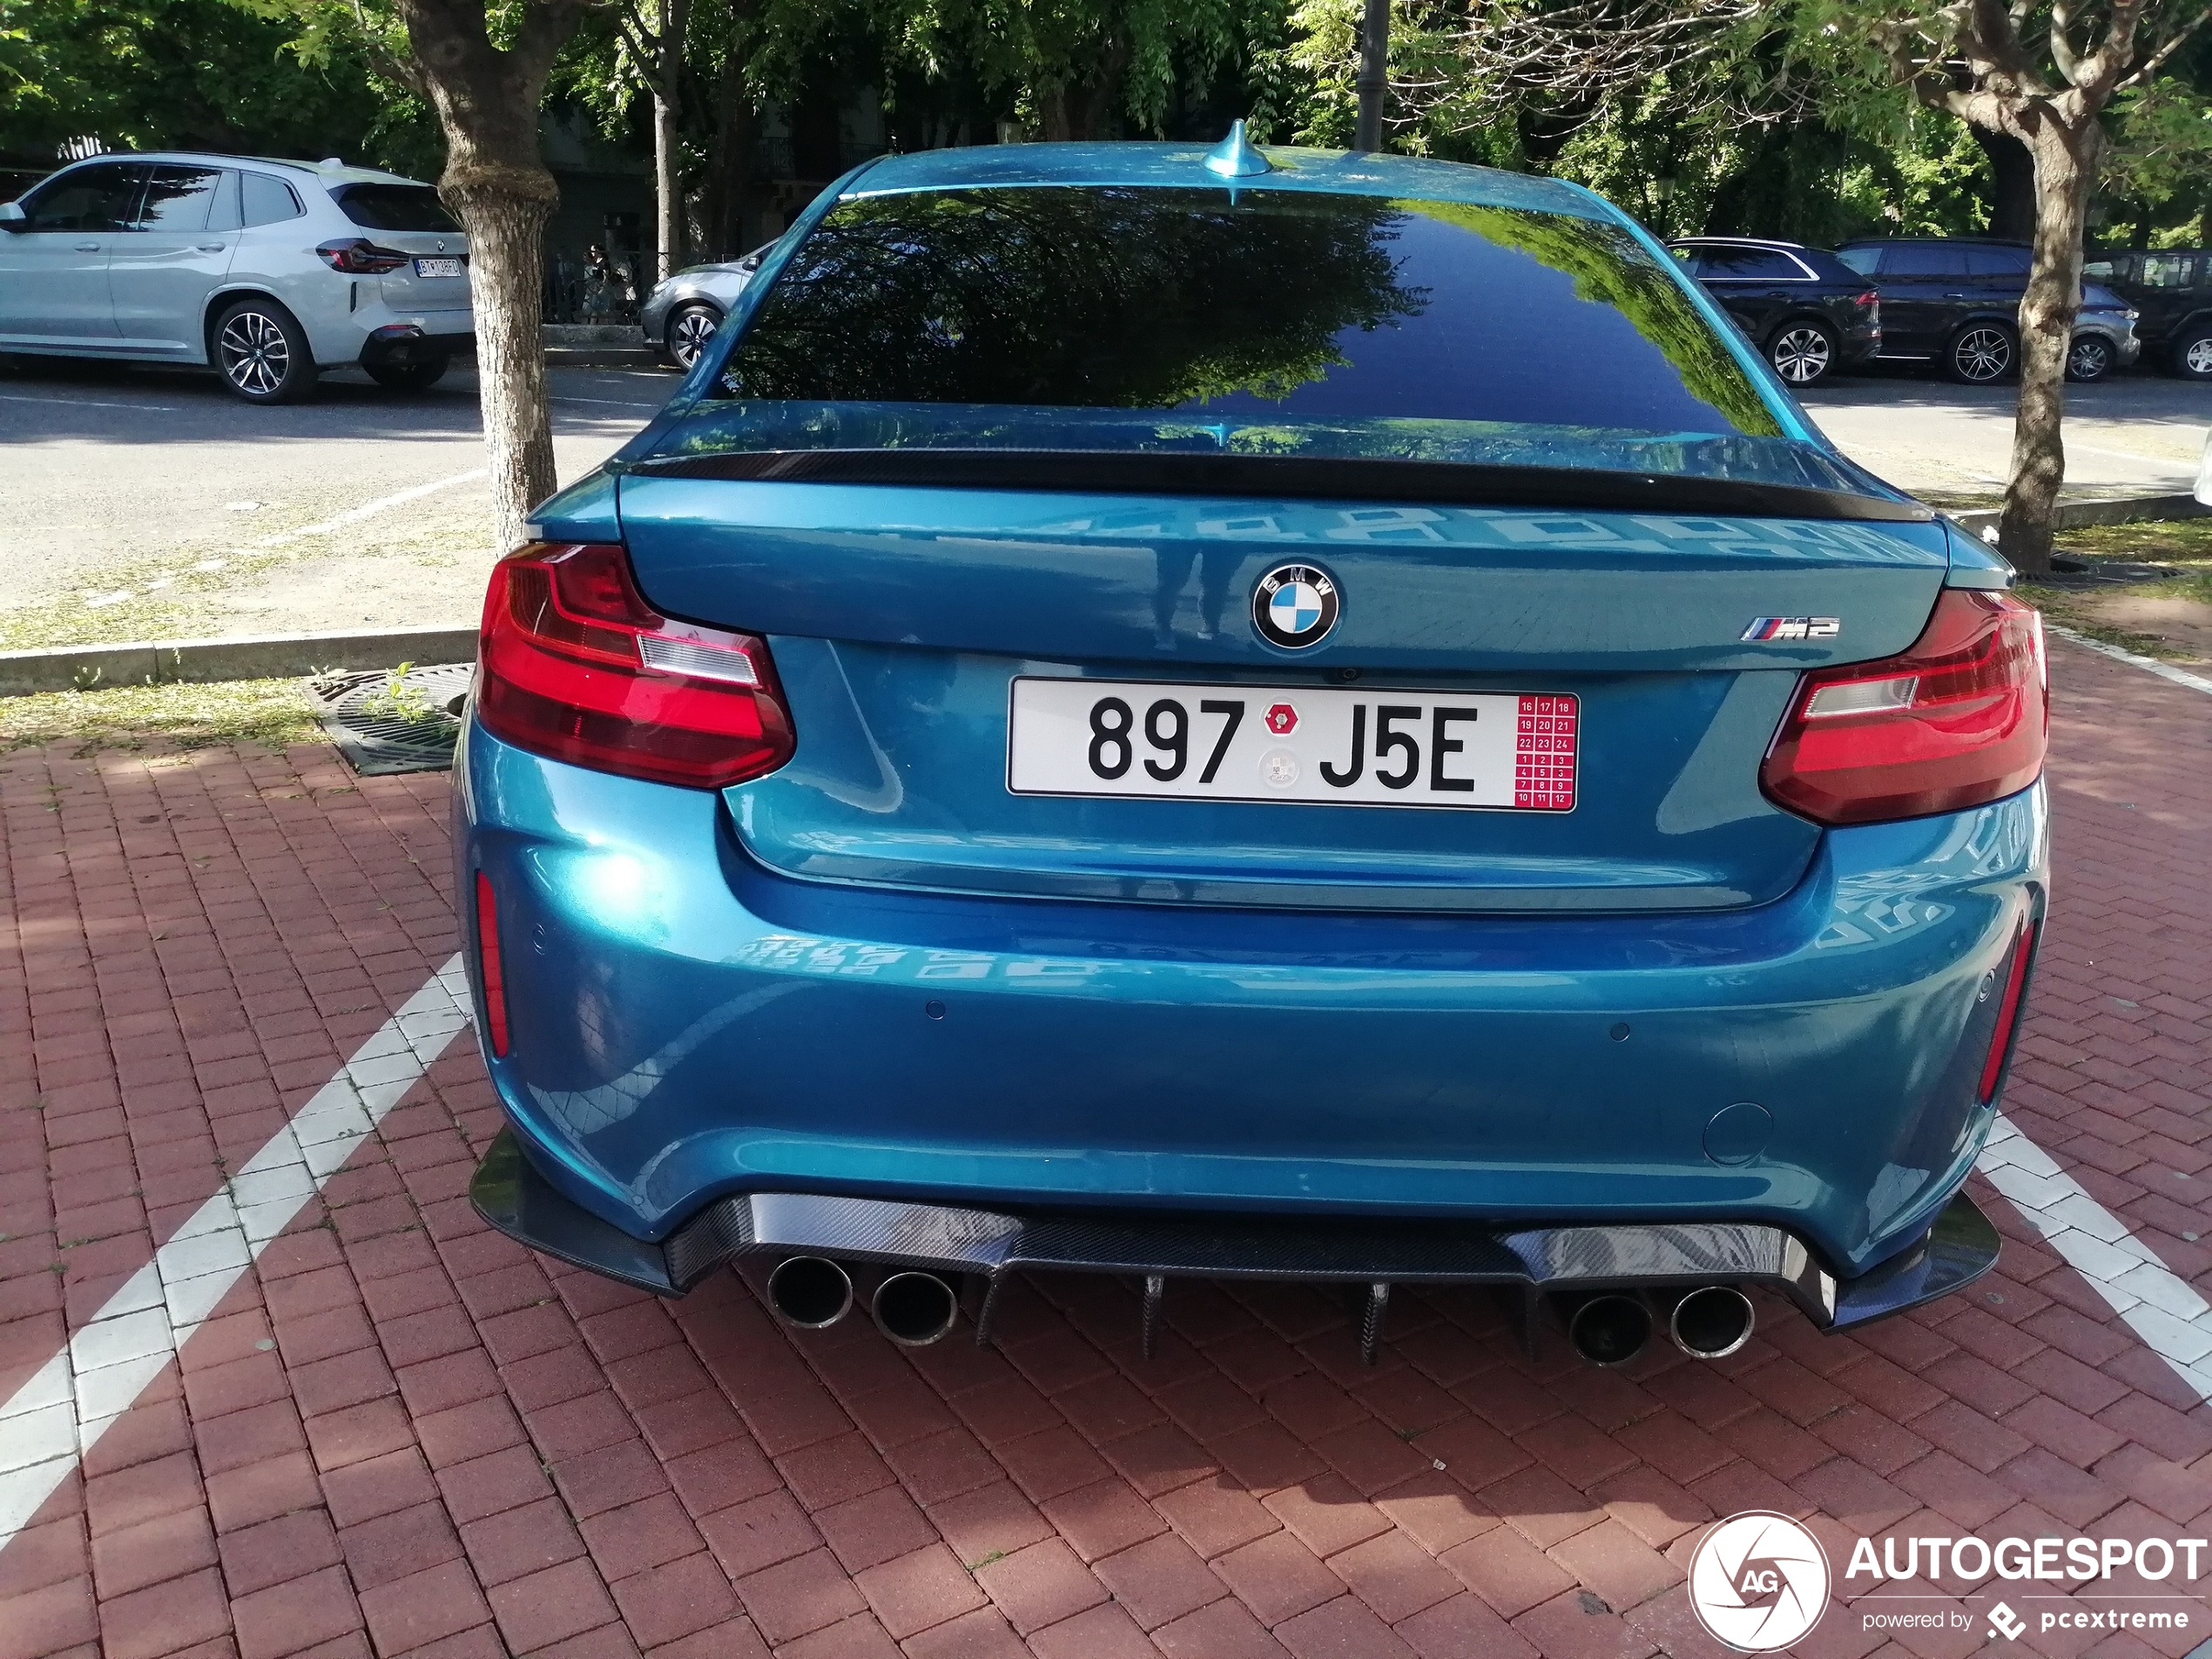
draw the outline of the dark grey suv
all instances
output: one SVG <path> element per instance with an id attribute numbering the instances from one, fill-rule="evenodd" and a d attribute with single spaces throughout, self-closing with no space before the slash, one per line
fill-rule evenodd
<path id="1" fill-rule="evenodd" d="M 1871 239 L 1845 243 L 1836 257 L 1878 286 L 1884 317 L 1883 357 L 1935 361 L 1952 379 L 1968 383 L 1996 382 L 2016 374 L 2019 364 L 2018 312 L 2029 274 L 2032 252 L 2024 243 L 1956 238 Z M 2086 288 L 2068 358 L 2067 378 L 2082 381 L 2101 379 L 2113 367 L 2131 365 L 2141 353 L 2134 309 L 2107 290 Z"/>

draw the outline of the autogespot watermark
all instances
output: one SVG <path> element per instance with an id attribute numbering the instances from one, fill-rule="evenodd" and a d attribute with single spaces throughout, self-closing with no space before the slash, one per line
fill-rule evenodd
<path id="1" fill-rule="evenodd" d="M 2202 1595 L 2168 1586 L 2196 1582 L 2212 1540 L 2188 1538 L 1897 1536 L 1858 1539 L 1840 1584 L 1832 1583 L 1828 1559 L 1817 1538 L 1804 1525 L 1778 1514 L 1748 1512 L 1716 1522 L 1693 1552 L 1687 1587 L 1693 1611 L 1710 1635 L 1737 1652 L 1778 1652 L 1806 1636 L 1821 1620 L 1833 1593 L 1851 1598 L 1850 1612 L 1865 1631 L 1969 1630 L 1986 1623 L 1986 1640 L 2010 1642 L 2040 1633 L 2072 1632 L 2188 1631 L 2208 1624 Z M 1990 1605 L 1982 1608 L 1973 1588 L 1988 1581 Z M 2018 1610 L 1994 1591 L 2000 1582 L 2020 1587 L 2001 1592 L 2023 1604 Z M 2046 1583 L 2075 1588 L 2042 1592 L 2029 1587 Z M 1894 1590 L 1875 1588 L 1891 1583 L 1924 1587 Z M 1946 1594 L 1946 1583 L 1967 1588 Z"/>

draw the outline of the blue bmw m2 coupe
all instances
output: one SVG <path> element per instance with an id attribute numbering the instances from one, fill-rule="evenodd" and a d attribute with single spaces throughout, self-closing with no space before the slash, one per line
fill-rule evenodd
<path id="1" fill-rule="evenodd" d="M 1178 1278 L 1335 1280 L 1362 1301 L 1371 1351 L 1395 1285 L 1488 1285 L 1600 1364 L 1628 1359 L 1656 1328 L 1709 1358 L 1743 1343 L 1761 1285 L 1842 1329 L 1955 1291 L 1993 1264 L 1998 1238 L 1961 1190 L 1999 1099 L 2046 901 L 2045 667 L 2040 624 L 1985 548 L 1838 454 L 1695 282 L 1621 212 L 1563 182 L 1400 158 L 1248 146 L 1238 132 L 1217 151 L 1147 144 L 975 148 L 879 159 L 838 182 L 782 238 L 668 407 L 606 466 L 552 499 L 492 580 L 459 770 L 459 886 L 487 1063 L 509 1119 L 474 1184 L 483 1212 L 535 1248 L 669 1295 L 740 1257 L 759 1258 L 784 1317 L 819 1326 L 864 1298 L 900 1342 L 989 1327 L 995 1292 L 1022 1268 L 1100 1271 L 1142 1282 L 1145 1333 Z"/>

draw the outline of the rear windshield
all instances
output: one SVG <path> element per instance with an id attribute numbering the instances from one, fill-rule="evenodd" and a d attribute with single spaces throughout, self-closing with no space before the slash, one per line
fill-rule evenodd
<path id="1" fill-rule="evenodd" d="M 840 204 L 791 256 L 725 364 L 717 392 L 737 405 L 722 421 L 729 447 L 791 448 L 903 444 L 1103 448 L 1195 447 L 1265 453 L 1697 469 L 1700 448 L 1718 470 L 1766 469 L 1742 457 L 1784 428 L 1673 272 L 1622 226 L 1526 209 L 1281 190 L 1028 187 L 886 194 Z"/>
<path id="2" fill-rule="evenodd" d="M 403 232 L 458 232 L 461 227 L 443 206 L 434 187 L 415 185 L 355 184 L 335 186 L 330 193 L 354 225 L 368 229 Z"/>

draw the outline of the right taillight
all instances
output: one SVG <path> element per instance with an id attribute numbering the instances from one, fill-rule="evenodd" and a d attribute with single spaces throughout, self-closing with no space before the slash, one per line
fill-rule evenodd
<path id="1" fill-rule="evenodd" d="M 666 618 L 651 609 L 635 587 L 625 550 L 617 544 L 530 544 L 499 562 L 488 590 L 481 636 L 476 716 L 495 737 L 535 752 L 599 771 L 691 787 L 717 789 L 765 774 L 788 761 L 795 747 L 792 726 L 765 642 L 753 636 Z"/>
<path id="2" fill-rule="evenodd" d="M 2046 671 L 2040 613 L 2003 592 L 1944 589 L 1921 636 L 1907 651 L 1892 658 L 1812 671 L 1804 677 L 1761 770 L 1762 788 L 1776 803 L 1824 825 L 1849 825 L 1958 811 L 2000 799 L 2032 784 L 2043 768 L 2047 720 Z"/>

